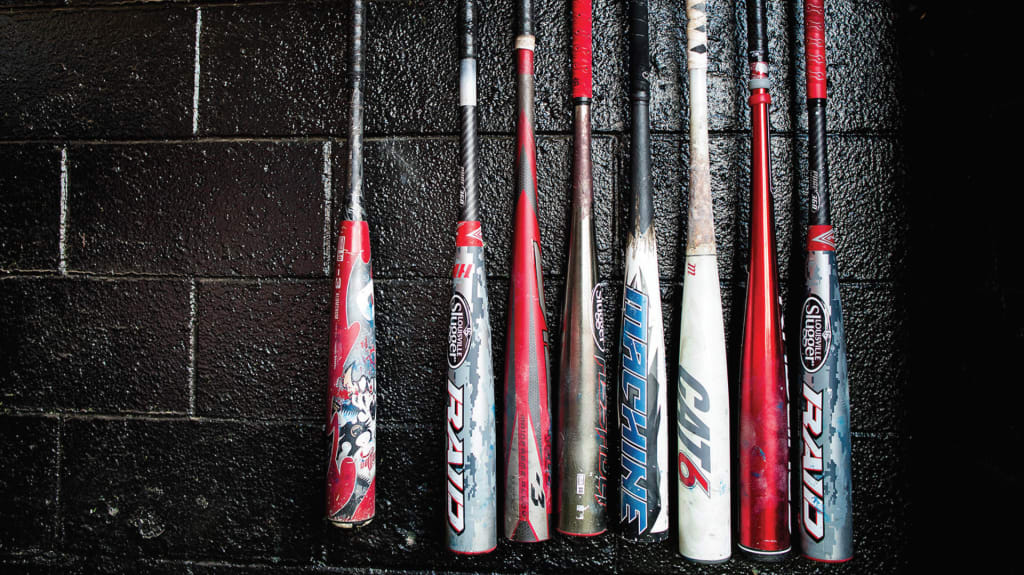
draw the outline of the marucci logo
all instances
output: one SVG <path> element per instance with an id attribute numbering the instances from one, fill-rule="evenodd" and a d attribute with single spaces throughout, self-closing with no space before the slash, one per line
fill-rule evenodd
<path id="1" fill-rule="evenodd" d="M 828 310 L 823 301 L 815 295 L 809 295 L 802 306 L 801 317 L 800 358 L 805 371 L 809 373 L 815 373 L 823 366 L 828 358 L 832 336 Z"/>
<path id="2" fill-rule="evenodd" d="M 466 299 L 461 294 L 455 293 L 450 302 L 450 317 L 448 339 L 448 364 L 450 368 L 455 369 L 462 365 L 468 354 L 472 332 L 470 313 L 470 307 Z"/>
<path id="3" fill-rule="evenodd" d="M 700 415 L 707 414 L 711 408 L 710 397 L 705 387 L 680 365 L 679 370 L 679 395 L 677 406 L 679 414 L 678 419 L 680 450 L 678 454 L 678 467 L 679 479 L 685 487 L 691 488 L 698 484 L 706 496 L 710 496 L 708 477 L 711 472 L 711 431 Z M 700 463 L 699 467 L 694 464 L 694 459 Z M 691 393 L 686 392 L 687 387 Z"/>

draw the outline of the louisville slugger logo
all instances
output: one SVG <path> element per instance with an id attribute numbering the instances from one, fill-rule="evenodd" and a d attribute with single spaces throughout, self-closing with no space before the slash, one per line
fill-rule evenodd
<path id="1" fill-rule="evenodd" d="M 455 293 L 450 301 L 450 316 L 448 334 L 448 366 L 453 369 L 457 368 L 462 365 L 469 351 L 472 334 L 471 317 L 471 309 L 466 299 L 459 293 Z"/>
<path id="2" fill-rule="evenodd" d="M 801 516 L 804 530 L 816 541 L 820 541 L 824 535 L 824 521 L 825 515 L 823 485 L 823 447 L 820 443 L 823 426 L 822 393 L 805 384 L 803 390 L 803 395 L 805 402 L 802 421 L 802 440 L 803 444 L 801 461 L 802 469 L 802 511 Z"/>
<path id="3" fill-rule="evenodd" d="M 593 333 L 596 345 L 602 354 L 606 351 L 604 341 L 605 343 L 604 317 L 603 302 L 604 284 L 599 283 L 594 287 L 591 295 L 592 299 L 593 321 Z"/>
<path id="4" fill-rule="evenodd" d="M 680 365 L 679 376 L 680 383 L 678 387 L 680 395 L 678 401 L 680 450 L 678 454 L 678 471 L 680 480 L 688 489 L 698 485 L 706 495 L 710 497 L 708 476 L 711 472 L 711 430 L 701 417 L 701 413 L 706 414 L 710 411 L 710 397 L 705 387 Z M 692 393 L 687 394 L 687 387 Z M 695 459 L 700 466 L 694 464 Z"/>
<path id="5" fill-rule="evenodd" d="M 829 354 L 832 335 L 828 309 L 820 298 L 812 294 L 807 297 L 801 310 L 800 343 L 800 357 L 803 368 L 808 373 L 816 373 L 825 363 Z"/>
<path id="6" fill-rule="evenodd" d="M 622 332 L 622 375 L 621 392 L 623 400 L 621 407 L 622 447 L 622 485 L 621 520 L 627 523 L 638 521 L 638 533 L 644 533 L 647 529 L 648 507 L 648 483 L 647 479 L 648 459 L 646 406 L 647 377 L 648 369 L 647 356 L 648 296 L 627 285 L 625 289 L 624 316 Z"/>
<path id="7" fill-rule="evenodd" d="M 448 392 L 447 427 L 447 517 L 449 525 L 457 533 L 462 533 L 465 529 L 464 465 L 465 461 L 463 440 L 460 436 L 464 423 L 464 405 L 463 388 L 457 386 L 452 378 L 453 372 L 449 372 L 447 387 Z"/>

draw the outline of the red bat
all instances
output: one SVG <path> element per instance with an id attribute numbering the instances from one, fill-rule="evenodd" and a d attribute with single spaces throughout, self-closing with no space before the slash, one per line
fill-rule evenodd
<path id="1" fill-rule="evenodd" d="M 374 323 L 374 304 L 369 232 L 362 203 L 362 182 L 363 83 L 362 76 L 364 9 L 362 0 L 353 0 L 352 60 L 350 70 L 352 94 L 350 116 L 348 179 L 346 214 L 340 229 L 336 259 L 331 338 L 331 356 L 328 407 L 328 428 L 329 456 L 327 478 L 327 518 L 334 525 L 347 528 L 364 525 L 372 520 L 375 506 L 376 436 L 376 355 Z"/>
<path id="2" fill-rule="evenodd" d="M 768 108 L 770 102 L 764 0 L 752 0 L 747 3 L 752 127 L 752 201 L 750 262 L 746 302 L 740 388 L 741 398 L 739 450 L 740 529 L 739 548 L 753 558 L 760 560 L 780 560 L 790 551 L 788 382 L 778 281 L 772 203 Z"/>
<path id="3" fill-rule="evenodd" d="M 520 0 L 515 45 L 517 88 L 517 132 L 515 156 L 515 207 L 506 353 L 504 439 L 506 465 L 504 518 L 505 536 L 512 540 L 533 542 L 549 539 L 549 519 L 553 506 L 551 488 L 551 422 L 549 407 L 548 366 L 548 338 L 542 280 L 541 246 L 537 214 L 536 154 L 534 138 L 534 83 L 533 68 L 534 46 L 530 0 Z"/>

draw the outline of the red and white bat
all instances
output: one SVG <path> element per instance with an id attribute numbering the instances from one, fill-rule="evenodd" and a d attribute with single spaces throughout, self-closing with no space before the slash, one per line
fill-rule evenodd
<path id="1" fill-rule="evenodd" d="M 515 203 L 506 349 L 504 439 L 505 472 L 504 533 L 511 540 L 529 542 L 543 541 L 549 538 L 549 519 L 553 509 L 551 479 L 551 430 L 548 347 L 549 343 L 542 280 L 541 244 L 537 215 L 536 153 L 534 131 L 534 39 L 531 0 L 518 0 L 517 5 L 515 56 L 517 87 L 517 112 L 514 180 Z"/>
<path id="2" fill-rule="evenodd" d="M 352 18 L 351 95 L 345 219 L 341 222 L 334 274 L 335 278 L 331 332 L 327 430 L 329 449 L 327 480 L 327 519 L 334 525 L 347 528 L 364 525 L 372 520 L 375 510 L 376 404 L 376 355 L 374 321 L 374 302 L 369 232 L 362 203 L 363 189 L 363 40 L 365 15 L 363 0 L 354 0 Z"/>

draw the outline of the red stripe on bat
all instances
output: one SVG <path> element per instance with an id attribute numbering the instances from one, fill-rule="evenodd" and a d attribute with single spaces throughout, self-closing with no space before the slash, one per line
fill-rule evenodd
<path id="1" fill-rule="evenodd" d="M 835 251 L 835 240 L 833 227 L 830 225 L 809 225 L 807 251 Z"/>
<path id="2" fill-rule="evenodd" d="M 534 75 L 534 70 L 533 51 L 526 49 L 518 49 L 516 52 L 516 70 L 517 74 L 521 74 Z"/>
<path id="3" fill-rule="evenodd" d="M 689 459 L 683 452 L 678 452 L 678 472 L 680 481 L 686 488 L 691 488 L 698 483 L 705 494 L 709 494 L 709 487 L 707 478 L 702 475 L 699 470 Z"/>
<path id="4" fill-rule="evenodd" d="M 471 277 L 472 267 L 473 269 L 473 264 L 468 264 L 461 263 L 459 264 L 454 264 L 452 276 L 454 278 L 467 278 Z"/>
<path id="5" fill-rule="evenodd" d="M 807 90 L 807 99 L 823 99 L 827 97 L 826 88 L 826 71 L 824 5 L 824 0 L 805 0 L 805 35 Z"/>
<path id="6" fill-rule="evenodd" d="M 458 221 L 456 244 L 457 247 L 483 247 L 482 227 L 480 221 Z"/>

